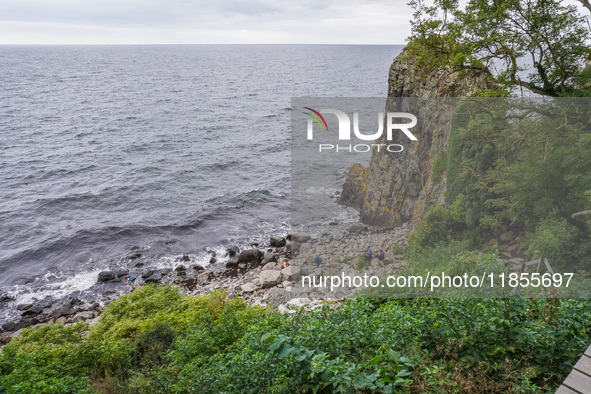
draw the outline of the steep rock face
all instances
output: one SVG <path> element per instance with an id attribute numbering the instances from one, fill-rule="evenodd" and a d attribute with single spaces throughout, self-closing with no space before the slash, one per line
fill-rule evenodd
<path id="1" fill-rule="evenodd" d="M 396 99 L 389 100 L 385 112 L 410 112 L 417 116 L 418 124 L 411 130 L 418 140 L 412 142 L 403 135 L 396 136 L 393 142 L 402 144 L 405 149 L 399 153 L 391 153 L 384 150 L 374 151 L 364 179 L 359 179 L 360 169 L 356 168 L 347 182 L 348 186 L 343 191 L 342 200 L 360 201 L 359 197 L 351 198 L 347 190 L 353 190 L 359 195 L 359 188 L 363 188 L 363 201 L 360 205 L 361 221 L 371 225 L 396 226 L 414 219 L 422 218 L 428 207 L 434 203 L 443 203 L 446 183 L 445 172 L 432 175 L 433 160 L 440 160 L 444 163 L 449 137 L 449 125 L 453 109 L 458 97 L 464 97 L 476 91 L 493 88 L 494 83 L 489 73 L 479 70 L 456 72 L 445 69 L 427 73 L 423 72 L 416 67 L 413 58 L 403 50 L 390 67 L 388 96 Z M 385 134 L 375 143 L 388 143 Z"/>

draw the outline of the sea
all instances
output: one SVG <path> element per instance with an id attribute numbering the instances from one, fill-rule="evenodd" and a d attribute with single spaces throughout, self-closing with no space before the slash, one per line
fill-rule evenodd
<path id="1" fill-rule="evenodd" d="M 124 283 L 111 287 L 97 284 L 98 273 L 105 270 L 129 271 L 136 276 L 149 269 L 173 268 L 186 256 L 190 257 L 189 265 L 202 265 L 207 271 L 223 267 L 225 248 L 230 245 L 266 247 L 270 235 L 286 235 L 290 230 L 290 135 L 291 101 L 293 97 L 386 97 L 389 65 L 403 46 L 307 45 L 141 45 L 135 46 L 0 46 L 0 301 L 0 324 L 18 318 L 17 304 L 28 303 L 54 306 L 76 297 L 84 302 L 103 299 L 103 292 L 119 294 L 129 290 Z M 313 173 L 336 191 L 344 181 L 345 173 L 322 173 L 321 169 Z M 342 221 L 356 221 L 355 213 L 347 212 Z M 209 263 L 214 251 L 218 261 Z"/>

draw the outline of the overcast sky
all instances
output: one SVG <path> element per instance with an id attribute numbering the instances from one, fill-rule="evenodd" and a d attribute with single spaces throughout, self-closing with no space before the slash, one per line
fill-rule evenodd
<path id="1" fill-rule="evenodd" d="M 264 0 L 254 1 L 232 0 L 68 0 L 0 0 L 0 44 L 216 44 L 220 43 L 327 44 L 403 44 L 410 31 L 411 10 L 406 0 Z"/>

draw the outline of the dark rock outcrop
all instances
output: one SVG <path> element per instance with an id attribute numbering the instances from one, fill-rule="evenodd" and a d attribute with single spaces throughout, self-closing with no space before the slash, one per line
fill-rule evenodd
<path id="1" fill-rule="evenodd" d="M 284 247 L 286 244 L 286 239 L 284 238 L 280 238 L 271 236 L 270 239 L 270 246 L 273 247 Z"/>
<path id="2" fill-rule="evenodd" d="M 104 282 L 112 280 L 116 278 L 115 274 L 113 272 L 109 271 L 103 271 L 99 273 L 98 277 L 98 281 L 100 282 Z"/>
<path id="3" fill-rule="evenodd" d="M 257 249 L 250 249 L 242 251 L 238 257 L 238 262 L 241 263 L 245 263 L 254 261 L 259 262 L 263 259 L 263 252 Z"/>
<path id="4" fill-rule="evenodd" d="M 414 220 L 422 218 L 429 206 L 435 203 L 443 204 L 446 185 L 446 176 L 445 171 L 435 182 L 432 178 L 432 164 L 437 157 L 447 150 L 449 135 L 449 124 L 458 98 L 470 95 L 474 92 L 495 87 L 490 73 L 480 70 L 455 71 L 448 69 L 433 70 L 426 72 L 415 65 L 413 57 L 403 50 L 394 60 L 389 72 L 388 101 L 385 112 L 411 112 L 417 117 L 417 125 L 411 129 L 419 141 L 411 141 L 400 133 L 399 140 L 394 137 L 393 143 L 399 143 L 405 147 L 401 153 L 391 153 L 384 150 L 374 150 L 365 175 L 361 166 L 353 166 L 343 189 L 342 202 L 358 207 L 361 213 L 360 218 L 363 223 L 390 227 Z M 385 134 L 376 141 L 376 144 L 390 143 Z"/>

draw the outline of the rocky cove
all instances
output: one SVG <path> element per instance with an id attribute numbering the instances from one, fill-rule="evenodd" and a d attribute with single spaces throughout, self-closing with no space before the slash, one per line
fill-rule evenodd
<path id="1" fill-rule="evenodd" d="M 319 276 L 337 272 L 358 275 L 361 271 L 374 275 L 382 275 L 405 265 L 403 254 L 392 254 L 392 244 L 405 245 L 410 228 L 406 225 L 392 229 L 369 228 L 361 224 L 355 224 L 341 234 L 326 233 L 317 238 L 297 233 L 270 238 L 268 248 L 261 250 L 254 245 L 241 251 L 235 246 L 228 247 L 226 253 L 229 258 L 225 264 L 225 270 L 205 271 L 201 265 L 190 265 L 191 257 L 187 255 L 182 256 L 177 263 L 169 268 L 157 270 L 151 269 L 141 272 L 135 282 L 136 286 L 151 285 L 175 285 L 189 296 L 204 295 L 216 291 L 225 291 L 228 297 L 240 297 L 250 304 L 275 308 L 282 314 L 294 313 L 300 308 L 309 311 L 327 302 L 336 307 L 356 289 L 343 289 L 339 292 L 330 293 L 321 289 L 303 288 L 299 279 L 304 275 Z M 62 324 L 66 326 L 85 320 L 91 327 L 97 323 L 101 313 L 112 300 L 117 297 L 117 291 L 107 289 L 125 286 L 124 277 L 129 274 L 129 270 L 99 272 L 98 285 L 104 287 L 102 299 L 86 303 L 77 298 L 71 298 L 56 306 L 39 303 L 20 304 L 16 307 L 21 313 L 21 318 L 4 324 L 0 336 L 0 343 L 5 344 L 28 327 L 36 328 L 48 324 Z M 374 251 L 385 250 L 385 260 L 373 259 L 366 269 L 356 267 L 356 262 L 368 247 Z M 313 256 L 319 255 L 322 259 L 321 265 L 315 265 Z M 1 302 L 11 302 L 10 297 L 4 296 Z M 211 252 L 211 260 L 215 261 L 217 253 Z"/>

